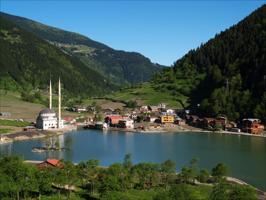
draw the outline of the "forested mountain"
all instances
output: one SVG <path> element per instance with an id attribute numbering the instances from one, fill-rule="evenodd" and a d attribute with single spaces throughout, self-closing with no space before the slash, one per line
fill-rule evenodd
<path id="1" fill-rule="evenodd" d="M 64 52 L 76 57 L 81 61 L 88 67 L 92 69 L 96 70 L 109 79 L 113 82 L 120 85 L 126 83 L 133 84 L 149 80 L 154 73 L 162 69 L 162 66 L 157 64 L 152 63 L 149 59 L 138 53 L 121 51 L 115 50 L 103 44 L 99 43 L 79 34 L 62 30 L 57 28 L 51 27 L 28 19 L 6 14 L 1 12 L 1 16 L 2 16 L 12 21 L 22 28 L 26 30 L 35 34 L 45 40 L 46 40 L 60 48 Z"/>
<path id="2" fill-rule="evenodd" d="M 187 95 L 190 99 L 190 108 L 194 111 L 209 116 L 225 115 L 232 119 L 238 119 L 246 117 L 258 117 L 266 122 L 266 5 L 264 5 L 236 25 L 222 32 L 198 48 L 189 52 L 182 58 L 176 61 L 173 67 L 169 69 L 165 69 L 163 73 L 155 76 L 153 82 L 160 86 L 164 90 L 177 94 Z"/>
<path id="3" fill-rule="evenodd" d="M 0 86 L 5 89 L 30 91 L 33 89 L 46 89 L 51 76 L 54 84 L 60 75 L 65 93 L 91 95 L 98 95 L 116 88 L 113 84 L 109 83 L 109 81 L 98 72 L 87 67 L 78 59 L 62 52 L 61 50 L 44 40 L 39 38 L 33 34 L 20 28 L 12 22 L 0 16 Z"/>

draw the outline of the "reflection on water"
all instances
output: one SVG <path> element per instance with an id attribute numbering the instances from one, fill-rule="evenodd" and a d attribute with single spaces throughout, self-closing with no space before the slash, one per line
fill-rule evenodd
<path id="1" fill-rule="evenodd" d="M 28 141 L 23 141 L 0 145 L 0 156 L 13 154 L 22 155 L 25 159 L 34 160 L 43 160 L 49 157 L 68 160 L 76 163 L 84 160 L 93 159 L 97 159 L 101 161 L 101 165 L 108 165 L 115 162 L 122 162 L 123 158 L 126 153 L 132 153 L 133 163 L 142 162 L 162 162 L 168 159 L 174 160 L 179 171 L 183 166 L 187 165 L 192 158 L 199 158 L 199 164 L 201 168 L 211 169 L 216 163 L 222 162 L 229 166 L 231 175 L 242 179 L 266 191 L 266 139 L 262 138 L 243 136 L 206 133 L 145 133 L 124 133 L 120 132 L 106 133 L 94 130 L 81 131 L 71 132 L 54 138 L 50 138 L 54 143 L 57 142 L 62 147 L 66 148 L 67 151 L 43 153 L 34 153 L 31 151 L 32 147 L 41 146 L 45 145 L 45 139 L 39 139 Z"/>

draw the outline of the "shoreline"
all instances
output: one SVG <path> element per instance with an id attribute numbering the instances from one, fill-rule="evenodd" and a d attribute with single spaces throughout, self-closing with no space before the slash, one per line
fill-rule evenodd
<path id="1" fill-rule="evenodd" d="M 26 131 L 22 131 L 13 133 L 3 134 L 0 135 L 0 145 L 3 144 L 10 143 L 16 141 L 20 141 L 36 139 L 61 135 L 67 133 L 71 131 L 80 130 L 95 130 L 93 129 L 79 129 L 78 126 L 69 126 L 62 129 L 56 130 L 44 130 Z M 138 132 L 139 134 L 146 133 L 165 133 L 163 134 L 172 133 L 210 133 L 215 134 L 232 135 L 247 136 L 251 137 L 266 138 L 266 134 L 261 135 L 257 135 L 248 133 L 241 132 L 219 131 L 212 131 L 201 129 L 196 128 L 194 129 L 187 129 L 180 127 L 176 128 L 165 128 L 154 130 L 129 129 L 121 128 L 111 128 L 104 130 L 101 131 L 104 132 L 128 132 L 137 134 Z"/>
<path id="2" fill-rule="evenodd" d="M 212 131 L 201 129 L 194 129 L 196 130 L 190 129 L 167 129 L 153 130 L 147 130 L 133 129 L 115 128 L 110 128 L 106 130 L 102 130 L 105 132 L 119 131 L 124 132 L 142 133 L 179 133 L 183 132 L 188 133 L 209 133 L 218 134 L 222 134 L 227 135 L 225 134 L 232 135 L 240 135 L 253 137 L 266 138 L 266 134 L 259 135 L 242 132 L 238 132 L 222 131 Z M 92 128 L 91 130 L 93 130 Z"/>
<path id="3" fill-rule="evenodd" d="M 67 127 L 62 129 L 52 130 L 41 130 L 27 131 L 23 131 L 12 133 L 4 134 L 0 135 L 0 145 L 3 144 L 11 143 L 17 141 L 21 141 L 38 139 L 47 137 L 51 137 L 61 135 L 74 130 L 78 130 L 77 129 L 75 126 L 69 126 Z"/>

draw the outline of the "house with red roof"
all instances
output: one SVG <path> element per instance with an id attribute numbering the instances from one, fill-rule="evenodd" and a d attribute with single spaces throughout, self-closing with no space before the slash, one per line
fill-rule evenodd
<path id="1" fill-rule="evenodd" d="M 38 164 L 37 165 L 38 168 L 41 169 L 49 168 L 50 167 L 63 168 L 63 163 L 56 159 L 48 159 Z"/>

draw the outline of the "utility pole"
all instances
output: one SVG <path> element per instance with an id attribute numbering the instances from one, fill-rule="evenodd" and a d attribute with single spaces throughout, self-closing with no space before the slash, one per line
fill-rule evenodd
<path id="1" fill-rule="evenodd" d="M 264 90 L 266 90 L 266 75 L 263 76 L 264 82 Z"/>
<path id="2" fill-rule="evenodd" d="M 226 90 L 229 94 L 229 81 L 227 77 L 225 84 L 226 84 Z"/>

